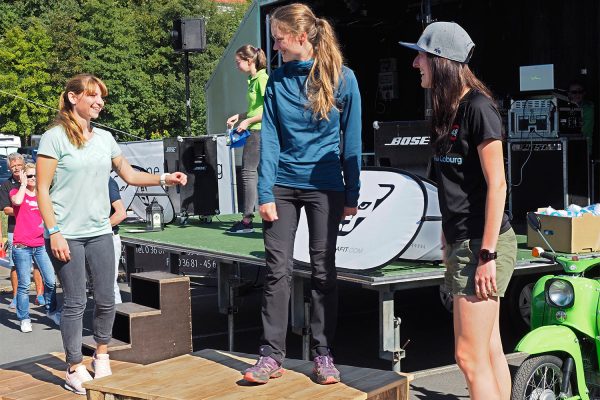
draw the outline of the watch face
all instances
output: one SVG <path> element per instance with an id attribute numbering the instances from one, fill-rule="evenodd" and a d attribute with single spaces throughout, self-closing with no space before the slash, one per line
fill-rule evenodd
<path id="1" fill-rule="evenodd" d="M 480 259 L 484 261 L 488 261 L 493 260 L 497 258 L 497 253 L 491 253 L 489 250 L 485 249 L 481 249 L 479 255 Z"/>

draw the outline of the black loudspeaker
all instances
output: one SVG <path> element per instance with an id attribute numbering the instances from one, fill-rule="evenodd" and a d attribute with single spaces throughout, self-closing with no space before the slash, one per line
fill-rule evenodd
<path id="1" fill-rule="evenodd" d="M 418 120 L 414 121 L 406 121 L 374 122 L 374 142 L 375 164 L 377 166 L 398 168 L 426 178 L 429 176 L 430 163 L 433 151 L 430 145 L 430 122 L 426 120 Z"/>
<path id="2" fill-rule="evenodd" d="M 175 51 L 200 52 L 206 50 L 206 40 L 205 21 L 201 18 L 191 18 L 189 19 L 178 19 L 173 21 L 173 29 L 171 33 L 172 44 Z"/>
<path id="3" fill-rule="evenodd" d="M 163 140 L 164 152 L 165 172 L 171 172 L 180 171 L 186 174 L 188 179 L 186 186 L 169 187 L 167 191 L 169 198 L 173 204 L 175 213 L 180 216 L 185 215 L 211 216 L 219 213 L 218 184 L 217 142 L 215 136 L 202 136 L 198 137 L 168 138 Z"/>
<path id="4" fill-rule="evenodd" d="M 550 206 L 555 209 L 561 210 L 572 204 L 583 206 L 587 205 L 589 201 L 588 184 L 588 162 L 586 139 L 580 138 L 563 137 L 554 139 L 534 140 L 512 139 L 508 141 L 509 195 L 509 209 L 512 213 L 513 221 L 524 222 L 527 212 Z"/>

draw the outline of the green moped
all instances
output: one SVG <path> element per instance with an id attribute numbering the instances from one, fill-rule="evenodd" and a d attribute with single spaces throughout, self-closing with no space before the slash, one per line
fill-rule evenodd
<path id="1" fill-rule="evenodd" d="M 600 267 L 600 253 L 593 253 L 574 255 L 557 255 L 546 241 L 550 253 L 539 247 L 532 250 L 533 256 L 545 258 L 562 266 L 564 272 L 554 275 L 542 276 L 533 287 L 531 309 L 531 331 L 516 345 L 516 350 L 529 355 L 518 369 L 513 381 L 512 400 L 600 399 Z M 529 225 L 540 233 L 540 220 L 533 212 L 527 216 Z"/>

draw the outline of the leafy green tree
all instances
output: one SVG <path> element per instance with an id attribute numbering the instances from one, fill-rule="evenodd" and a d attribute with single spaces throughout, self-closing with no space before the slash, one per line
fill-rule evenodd
<path id="1" fill-rule="evenodd" d="M 186 134 L 185 86 L 183 68 L 183 55 L 172 50 L 170 36 L 173 18 L 204 17 L 207 23 L 207 50 L 202 53 L 191 53 L 192 133 L 199 134 L 205 133 L 205 120 L 204 87 L 242 17 L 248 4 L 235 6 L 228 12 L 222 12 L 212 0 L 60 0 L 23 0 L 0 2 L 0 89 L 55 108 L 58 95 L 68 78 L 80 72 L 92 73 L 104 80 L 109 89 L 106 108 L 98 122 L 140 137 L 160 137 Z M 44 131 L 54 112 L 13 97 L 0 96 L 0 130 L 27 135 Z"/>
<path id="2" fill-rule="evenodd" d="M 2 94 L 0 105 L 0 132 L 12 134 L 17 134 L 25 137 L 37 132 L 41 126 L 48 125 L 53 115 L 53 111 L 36 104 L 51 104 L 57 96 L 57 91 L 51 82 L 48 70 L 47 57 L 52 51 L 52 41 L 39 19 L 31 17 L 29 27 L 25 30 L 18 26 L 8 29 L 0 40 L 0 88 L 18 97 L 9 96 Z"/>

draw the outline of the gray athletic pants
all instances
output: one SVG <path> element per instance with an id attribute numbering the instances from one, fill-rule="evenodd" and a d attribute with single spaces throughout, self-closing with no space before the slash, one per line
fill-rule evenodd
<path id="1" fill-rule="evenodd" d="M 108 344 L 112 336 L 112 329 L 115 315 L 114 274 L 114 260 L 113 235 L 109 234 L 89 238 L 67 239 L 70 251 L 71 260 L 65 263 L 58 260 L 53 256 L 49 240 L 46 240 L 46 248 L 62 286 L 63 294 L 63 306 L 60 327 L 67 362 L 71 365 L 79 363 L 83 360 L 82 352 L 83 316 L 87 304 L 86 285 L 86 270 L 85 263 L 87 259 L 93 283 L 95 306 L 93 320 L 93 334 L 95 341 L 99 344 Z"/>
<path id="2" fill-rule="evenodd" d="M 243 148 L 242 161 L 242 168 L 241 172 L 242 176 L 244 201 L 243 212 L 243 216 L 250 219 L 254 218 L 254 211 L 256 207 L 257 199 L 257 186 L 258 176 L 257 171 L 260 159 L 260 130 L 251 130 L 251 134 L 246 140 L 246 142 Z"/>

